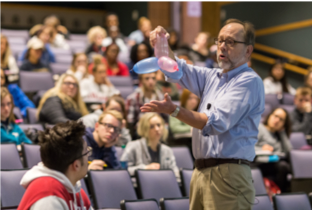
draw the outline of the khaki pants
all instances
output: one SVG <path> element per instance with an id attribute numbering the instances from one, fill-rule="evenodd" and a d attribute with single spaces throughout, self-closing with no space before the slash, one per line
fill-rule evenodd
<path id="1" fill-rule="evenodd" d="M 254 202 L 255 194 L 255 190 L 253 186 L 253 182 L 250 167 L 243 164 L 233 164 L 222 164 L 214 167 L 206 168 L 199 170 L 195 168 L 192 177 L 190 187 L 190 210 L 251 210 Z"/>

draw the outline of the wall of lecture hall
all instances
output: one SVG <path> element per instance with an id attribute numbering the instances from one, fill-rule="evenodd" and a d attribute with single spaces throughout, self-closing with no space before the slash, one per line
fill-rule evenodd
<path id="1" fill-rule="evenodd" d="M 253 23 L 256 30 L 280 25 L 305 20 L 312 19 L 312 2 L 239 2 L 237 3 L 228 4 L 221 7 L 221 15 L 223 12 L 224 17 L 221 21 L 221 26 L 227 18 L 235 18 Z M 312 35 L 312 26 L 308 27 L 292 30 L 256 37 L 256 43 L 262 44 L 307 58 L 312 59 L 312 43 L 311 39 Z M 254 68 L 259 74 L 263 78 L 267 76 L 270 65 L 253 59 L 253 64 Z M 288 82 L 295 87 L 302 85 L 303 75 L 295 73 L 291 71 L 287 71 Z"/>

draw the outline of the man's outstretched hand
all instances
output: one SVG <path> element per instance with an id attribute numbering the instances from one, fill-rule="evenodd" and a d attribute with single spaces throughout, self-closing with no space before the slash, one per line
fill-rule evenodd
<path id="1" fill-rule="evenodd" d="M 142 107 L 140 107 L 141 112 L 153 112 L 169 114 L 169 115 L 173 113 L 177 106 L 172 102 L 171 98 L 167 92 L 164 96 L 164 100 L 160 101 L 158 101 L 154 100 L 149 103 L 144 104 Z"/>

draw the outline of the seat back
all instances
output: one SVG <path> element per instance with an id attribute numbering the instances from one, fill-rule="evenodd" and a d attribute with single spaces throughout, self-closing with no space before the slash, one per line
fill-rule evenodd
<path id="1" fill-rule="evenodd" d="M 127 76 L 122 77 L 120 76 L 109 76 L 108 78 L 111 82 L 116 88 L 119 87 L 132 87 L 133 85 L 132 78 L 129 76 L 125 77 Z"/>
<path id="2" fill-rule="evenodd" d="M 189 210 L 189 199 L 188 197 L 184 197 L 182 198 L 161 198 L 160 201 L 161 210 Z"/>
<path id="3" fill-rule="evenodd" d="M 81 187 L 84 191 L 90 200 L 89 190 L 88 192 L 88 190 L 84 179 L 82 179 L 80 180 L 81 186 Z"/>
<path id="4" fill-rule="evenodd" d="M 24 131 L 26 131 L 28 129 L 35 129 L 39 131 L 43 131 L 44 129 L 42 125 L 40 124 L 19 124 L 19 127 Z"/>
<path id="5" fill-rule="evenodd" d="M 34 124 L 38 123 L 37 114 L 37 109 L 35 108 L 27 108 L 27 113 L 28 121 L 30 124 Z"/>
<path id="6" fill-rule="evenodd" d="M 261 171 L 257 168 L 256 169 L 252 169 L 251 171 L 253 180 L 253 183 L 255 190 L 256 195 L 260 195 L 267 194 L 266 190 L 264 185 L 263 178 Z"/>
<path id="7" fill-rule="evenodd" d="M 312 151 L 293 150 L 291 151 L 290 152 L 290 158 L 292 165 L 293 178 L 312 178 Z"/>
<path id="8" fill-rule="evenodd" d="M 292 210 L 296 209 L 305 210 L 311 210 L 311 207 L 307 194 L 303 193 L 287 193 L 283 194 L 278 194 L 273 196 L 273 198 L 275 210 Z"/>
<path id="9" fill-rule="evenodd" d="M 10 143 L 6 144 L 1 144 L 1 169 L 3 170 L 22 169 L 23 169 L 23 166 L 18 153 L 16 146 L 16 144 Z"/>
<path id="10" fill-rule="evenodd" d="M 159 210 L 158 204 L 156 200 L 154 199 L 143 199 L 139 200 L 122 200 L 120 203 L 121 210 Z"/>
<path id="11" fill-rule="evenodd" d="M 24 162 L 24 166 L 27 168 L 31 168 L 36 165 L 40 162 L 41 162 L 40 147 L 39 145 L 26 144 L 22 144 L 22 149 Z"/>
<path id="12" fill-rule="evenodd" d="M 297 150 L 307 145 L 307 141 L 305 136 L 304 133 L 300 132 L 295 132 L 291 133 L 290 137 L 290 141 L 293 147 L 293 149 Z"/>
<path id="13" fill-rule="evenodd" d="M 270 199 L 268 195 L 259 195 L 255 197 L 255 200 L 253 205 L 252 210 L 273 210 L 273 206 Z"/>
<path id="14" fill-rule="evenodd" d="M 25 92 L 35 92 L 41 90 L 48 90 L 53 87 L 54 87 L 54 82 L 52 76 L 53 75 L 49 72 L 36 72 L 20 71 L 20 77 L 19 75 L 20 81 L 20 86 L 24 93 Z"/>
<path id="15" fill-rule="evenodd" d="M 267 117 L 268 115 L 272 110 L 272 108 L 270 104 L 265 104 L 265 109 L 261 116 L 263 118 Z"/>
<path id="16" fill-rule="evenodd" d="M 62 75 L 63 73 L 67 73 L 66 72 L 70 67 L 70 65 L 62 63 L 52 63 L 50 64 L 53 75 L 54 74 Z"/>
<path id="17" fill-rule="evenodd" d="M 283 95 L 282 104 L 287 105 L 294 105 L 294 100 L 295 96 L 289 93 L 283 93 Z"/>
<path id="18" fill-rule="evenodd" d="M 116 170 L 94 171 L 89 171 L 88 180 L 91 192 L 94 197 L 94 204 L 96 209 L 103 208 L 120 208 L 120 201 L 125 199 L 126 200 L 133 200 L 137 199 L 137 197 L 134 189 L 132 183 L 130 176 L 127 170 Z"/>
<path id="19" fill-rule="evenodd" d="M 116 87 L 120 92 L 120 96 L 121 94 L 122 98 L 127 99 L 128 96 L 134 91 L 132 86 L 118 86 Z"/>
<path id="20" fill-rule="evenodd" d="M 13 170 L 11 171 L 1 171 L 1 196 L 0 194 L 1 200 L 1 207 L 3 208 L 7 207 L 7 208 L 11 207 L 13 208 L 18 206 L 25 192 L 25 188 L 20 185 L 20 182 L 22 178 L 27 171 L 28 170 Z"/>
<path id="21" fill-rule="evenodd" d="M 56 63 L 59 63 L 68 65 L 68 67 L 69 67 L 73 59 L 73 56 L 71 54 L 65 55 L 67 54 L 57 54 L 55 55 Z"/>
<path id="22" fill-rule="evenodd" d="M 278 98 L 277 100 L 277 95 L 275 94 L 265 94 L 265 104 L 270 104 L 272 108 L 273 109 L 277 108 L 280 104 Z"/>
<path id="23" fill-rule="evenodd" d="M 184 195 L 189 197 L 190 189 L 190 184 L 192 176 L 193 170 L 187 169 L 184 169 L 180 170 L 180 172 L 181 180 L 183 192 Z"/>
<path id="24" fill-rule="evenodd" d="M 189 147 L 182 146 L 178 146 L 180 147 L 171 147 L 172 150 L 176 160 L 176 163 L 178 168 L 193 169 L 193 160 L 190 152 L 188 148 Z"/>
<path id="25" fill-rule="evenodd" d="M 13 112 L 17 119 L 23 119 L 23 117 L 19 108 L 20 107 L 14 107 L 13 110 Z"/>
<path id="26" fill-rule="evenodd" d="M 138 187 L 139 193 L 141 198 L 144 199 L 154 198 L 158 201 L 161 197 L 162 198 L 182 197 L 182 195 L 177 182 L 173 171 L 171 170 L 137 170 L 136 172 L 136 176 Z"/>
<path id="27" fill-rule="evenodd" d="M 294 112 L 292 111 L 296 108 L 295 107 L 294 105 L 281 105 L 278 107 L 280 107 L 286 110 L 289 115 L 291 112 Z"/>

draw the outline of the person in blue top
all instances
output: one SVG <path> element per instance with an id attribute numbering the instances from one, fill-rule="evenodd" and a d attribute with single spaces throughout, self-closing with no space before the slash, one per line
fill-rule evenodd
<path id="1" fill-rule="evenodd" d="M 22 142 L 31 144 L 32 142 L 31 140 L 27 138 L 27 137 L 23 131 L 15 122 L 13 111 L 14 105 L 12 96 L 6 87 L 1 87 L 1 143 L 14 143 L 19 146 Z"/>
<path id="2" fill-rule="evenodd" d="M 104 112 L 99 118 L 98 122 L 95 124 L 95 128 L 87 128 L 85 136 L 83 137 L 89 147 L 92 147 L 92 154 L 89 158 L 89 163 L 88 170 L 103 170 L 103 168 L 117 169 L 121 168 L 120 162 L 117 157 L 117 153 L 115 147 L 116 143 L 118 142 L 118 138 L 121 132 L 121 129 L 123 117 L 121 113 L 115 110 L 109 110 Z"/>
<path id="3" fill-rule="evenodd" d="M 20 109 L 22 116 L 26 118 L 27 116 L 27 108 L 36 108 L 34 104 L 25 94 L 19 87 L 17 84 L 13 84 L 7 85 L 5 75 L 3 70 L 1 68 L 1 87 L 7 87 L 13 98 L 14 105 Z"/>
<path id="4" fill-rule="evenodd" d="M 187 65 L 184 61 L 174 57 L 172 50 L 169 56 L 177 61 L 179 69 L 184 74 L 180 79 L 174 80 L 169 77 L 168 81 L 177 82 L 182 86 L 198 96 L 201 100 L 197 112 L 185 109 L 174 104 L 167 93 L 162 101 L 152 101 L 140 108 L 142 112 L 158 112 L 168 114 L 193 127 L 192 136 L 192 148 L 195 159 L 195 166 L 190 185 L 190 210 L 216 209 L 229 210 L 245 209 L 251 210 L 254 203 L 255 193 L 250 166 L 255 157 L 255 145 L 257 141 L 258 129 L 265 102 L 263 81 L 247 64 L 252 52 L 255 41 L 254 28 L 250 23 L 230 18 L 221 29 L 214 43 L 218 46 L 217 57 L 219 68 L 210 68 Z M 159 26 L 150 35 L 151 46 L 155 46 L 156 34 L 165 34 L 169 36 L 163 27 Z"/>

